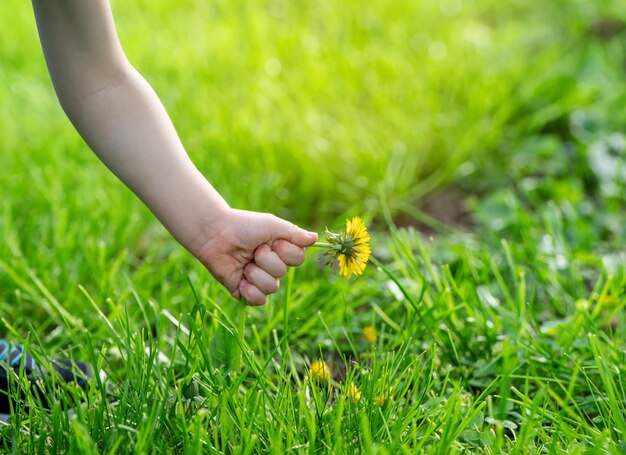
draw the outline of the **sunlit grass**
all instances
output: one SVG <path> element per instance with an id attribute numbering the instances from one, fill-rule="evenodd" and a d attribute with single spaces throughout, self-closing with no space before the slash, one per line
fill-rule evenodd
<path id="1" fill-rule="evenodd" d="M 251 2 L 202 2 L 190 0 L 174 5 L 164 2 L 127 3 L 113 1 L 120 34 L 129 58 L 159 92 L 195 162 L 232 204 L 260 210 L 287 211 L 301 220 L 313 220 L 318 216 L 340 215 L 360 199 L 372 211 L 379 214 L 381 198 L 395 210 L 401 210 L 458 175 L 470 174 L 477 164 L 498 152 L 503 140 L 514 139 L 521 133 L 516 125 L 527 109 L 556 106 L 564 95 L 558 91 L 546 98 L 531 89 L 539 82 L 570 72 L 577 58 L 569 53 L 573 42 L 584 39 L 583 7 L 571 2 L 557 2 L 537 8 L 533 1 L 466 3 L 454 0 L 414 2 L 343 2 L 339 8 L 333 1 L 293 4 L 283 1 Z M 128 199 L 83 147 L 55 101 L 39 49 L 30 9 L 25 3 L 11 0 L 5 6 L 0 42 L 3 48 L 2 89 L 4 128 L 2 148 L 11 151 L 6 158 L 19 183 L 47 186 L 61 178 L 63 187 L 111 188 L 98 199 L 108 208 Z M 23 166 L 14 151 L 27 149 L 29 158 L 46 170 L 25 182 Z M 78 165 L 89 170 L 80 176 L 72 171 Z"/>

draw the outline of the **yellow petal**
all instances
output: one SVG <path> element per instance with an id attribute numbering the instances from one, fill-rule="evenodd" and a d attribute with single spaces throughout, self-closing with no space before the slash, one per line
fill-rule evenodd
<path id="1" fill-rule="evenodd" d="M 371 344 L 375 342 L 377 338 L 377 332 L 374 326 L 367 326 L 363 328 L 363 333 L 364 337 L 367 342 L 367 343 Z"/>
<path id="2" fill-rule="evenodd" d="M 357 387 L 356 385 L 352 383 L 349 387 L 347 392 L 346 395 L 353 403 L 357 403 L 360 401 L 361 397 L 361 392 Z"/>
<path id="3" fill-rule="evenodd" d="M 330 367 L 325 362 L 321 360 L 317 360 L 311 364 L 310 371 L 312 377 L 319 380 L 324 381 L 328 381 L 330 378 Z"/>

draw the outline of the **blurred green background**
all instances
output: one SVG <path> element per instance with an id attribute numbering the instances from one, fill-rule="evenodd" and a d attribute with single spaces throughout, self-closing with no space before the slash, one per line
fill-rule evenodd
<path id="1" fill-rule="evenodd" d="M 449 0 L 373 2 L 199 1 L 147 1 L 137 2 L 112 1 L 122 42 L 130 59 L 160 95 L 194 161 L 234 207 L 275 212 L 317 226 L 347 211 L 380 213 L 382 201 L 395 213 L 413 210 L 426 195 L 452 181 L 464 179 L 507 156 L 512 143 L 542 128 L 566 121 L 570 112 L 595 103 L 621 85 L 622 72 L 612 73 L 623 52 L 623 41 L 605 45 L 625 12 L 620 2 Z M 111 217 L 112 207 L 129 204 L 129 197 L 88 152 L 58 106 L 44 66 L 30 7 L 25 1 L 5 0 L 0 25 L 0 93 L 2 116 L 0 140 L 6 190 L 20 195 L 22 204 L 39 206 L 55 185 L 67 188 L 63 196 L 76 201 L 77 215 L 96 209 Z"/>

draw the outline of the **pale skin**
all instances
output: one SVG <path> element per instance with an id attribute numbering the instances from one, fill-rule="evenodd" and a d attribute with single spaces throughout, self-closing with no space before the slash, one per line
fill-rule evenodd
<path id="1" fill-rule="evenodd" d="M 287 267 L 301 265 L 305 258 L 304 248 L 316 242 L 318 236 L 270 214 L 232 209 L 191 162 L 164 107 L 151 87 L 127 60 L 118 38 L 108 0 L 33 0 L 33 6 L 45 58 L 57 96 L 68 117 L 89 146 L 111 171 L 131 189 L 151 210 L 179 243 L 192 253 L 235 298 L 243 298 L 251 305 L 263 305 L 270 294 L 278 291 L 280 278 L 287 272 Z"/>

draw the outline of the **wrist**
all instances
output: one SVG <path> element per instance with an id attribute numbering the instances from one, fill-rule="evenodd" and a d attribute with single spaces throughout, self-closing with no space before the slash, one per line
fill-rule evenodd
<path id="1" fill-rule="evenodd" d="M 204 210 L 198 212 L 193 222 L 193 235 L 188 243 L 179 242 L 192 254 L 197 258 L 201 259 L 202 253 L 207 249 L 207 245 L 215 241 L 220 234 L 223 234 L 231 219 L 233 210 L 225 203 L 215 205 L 211 207 L 204 207 Z"/>
<path id="2" fill-rule="evenodd" d="M 156 185 L 152 186 L 148 197 L 142 198 L 161 222 L 178 242 L 195 256 L 201 245 L 206 242 L 208 237 L 218 230 L 217 224 L 227 216 L 231 209 L 227 203 L 189 160 L 184 166 L 173 166 L 168 174 Z"/>

